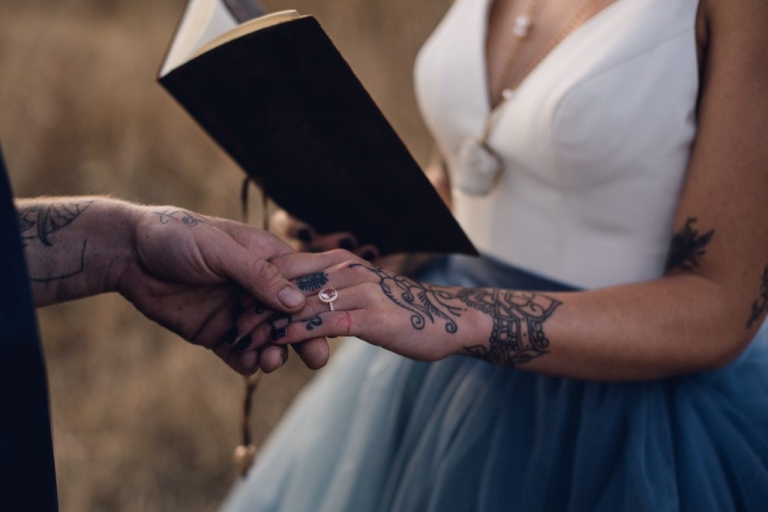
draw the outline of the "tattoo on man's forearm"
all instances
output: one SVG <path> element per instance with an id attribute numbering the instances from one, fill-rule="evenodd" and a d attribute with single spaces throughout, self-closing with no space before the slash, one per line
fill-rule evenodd
<path id="1" fill-rule="evenodd" d="M 747 323 L 747 329 L 752 328 L 755 323 L 768 311 L 768 265 L 764 270 L 761 280 L 760 295 L 752 304 L 752 311 Z"/>
<path id="2" fill-rule="evenodd" d="M 78 259 L 79 263 L 63 273 L 55 274 L 47 276 L 36 275 L 31 268 L 29 278 L 32 282 L 45 283 L 66 279 L 77 275 L 83 272 L 85 267 L 85 255 L 87 247 L 87 240 L 84 240 L 82 246 Z"/>
<path id="3" fill-rule="evenodd" d="M 306 292 L 318 291 L 330 281 L 327 275 L 324 271 L 319 271 L 301 277 L 296 280 L 296 284 L 299 289 Z"/>
<path id="4" fill-rule="evenodd" d="M 550 342 L 544 331 L 544 324 L 561 302 L 545 295 L 529 292 L 486 289 L 462 289 L 458 295 L 459 300 L 471 307 L 491 316 L 493 320 L 493 328 L 489 341 L 489 346 L 479 345 L 464 347 L 468 355 L 484 359 L 495 364 L 513 367 L 517 365 L 526 363 L 549 353 Z"/>
<path id="5" fill-rule="evenodd" d="M 19 231 L 24 242 L 31 241 L 37 239 L 45 246 L 49 247 L 53 245 L 50 239 L 51 235 L 67 227 L 91 205 L 94 201 L 76 201 L 72 202 L 56 202 L 44 204 L 39 203 L 31 204 L 18 210 Z"/>
<path id="6" fill-rule="evenodd" d="M 379 285 L 386 296 L 394 303 L 411 313 L 410 321 L 413 327 L 418 330 L 423 330 L 428 319 L 433 325 L 439 320 L 444 323 L 446 332 L 453 334 L 459 329 L 454 317 L 460 317 L 465 308 L 453 305 L 448 302 L 456 299 L 456 295 L 440 287 L 418 282 L 406 277 L 388 272 L 380 268 L 371 267 L 361 264 L 351 264 L 349 268 L 362 267 L 377 275 L 380 280 Z"/>
<path id="7" fill-rule="evenodd" d="M 73 240 L 66 244 L 83 244 L 77 249 L 62 251 L 55 235 L 63 231 L 77 219 L 95 201 L 89 200 L 77 200 L 73 201 L 58 201 L 46 203 L 42 202 L 29 203 L 18 209 L 18 225 L 23 244 L 28 251 L 35 251 L 28 254 L 28 268 L 30 281 L 38 283 L 49 283 L 63 280 L 80 274 L 84 271 L 87 246 L 87 239 Z M 57 291 L 57 297 L 63 300 L 67 298 L 66 288 L 62 283 Z"/>
<path id="8" fill-rule="evenodd" d="M 706 253 L 706 247 L 711 241 L 714 234 L 714 230 L 710 230 L 702 234 L 692 226 L 699 220 L 694 217 L 688 217 L 684 226 L 672 239 L 666 265 L 666 271 L 677 269 L 684 270 L 691 270 L 699 268 L 701 264 L 701 259 Z"/>
<path id="9" fill-rule="evenodd" d="M 152 212 L 157 216 L 161 224 L 167 224 L 172 220 L 179 221 L 189 226 L 196 226 L 200 224 L 210 224 L 209 220 L 201 216 L 197 216 L 186 210 L 180 209 L 167 209 L 161 212 Z"/>

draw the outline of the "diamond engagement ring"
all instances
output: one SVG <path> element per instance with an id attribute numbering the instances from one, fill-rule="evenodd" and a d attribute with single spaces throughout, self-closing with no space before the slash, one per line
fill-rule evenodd
<path id="1" fill-rule="evenodd" d="M 321 290 L 318 294 L 318 299 L 323 302 L 328 304 L 331 311 L 335 311 L 333 302 L 338 298 L 338 292 L 333 287 L 329 287 Z"/>

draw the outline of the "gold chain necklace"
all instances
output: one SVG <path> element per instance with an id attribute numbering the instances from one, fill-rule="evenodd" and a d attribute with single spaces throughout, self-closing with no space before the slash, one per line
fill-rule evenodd
<path id="1" fill-rule="evenodd" d="M 503 170 L 503 162 L 499 155 L 490 147 L 488 141 L 505 106 L 514 96 L 516 90 L 534 69 L 571 33 L 588 19 L 590 13 L 599 0 L 592 0 L 585 3 L 568 21 L 544 49 L 512 84 L 505 87 L 523 44 L 534 26 L 534 18 L 542 0 L 531 0 L 524 13 L 517 16 L 513 30 L 515 38 L 503 71 L 497 84 L 492 87 L 490 101 L 493 102 L 496 97 L 501 96 L 499 103 L 493 107 L 486 118 L 481 136 L 467 138 L 461 146 L 456 158 L 456 171 L 453 176 L 458 189 L 469 195 L 484 196 L 490 193 Z"/>

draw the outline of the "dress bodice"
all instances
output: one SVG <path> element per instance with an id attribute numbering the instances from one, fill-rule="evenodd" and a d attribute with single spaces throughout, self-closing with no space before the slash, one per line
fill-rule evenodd
<path id="1" fill-rule="evenodd" d="M 696 130 L 695 113 L 699 86 L 695 26 L 698 0 L 618 0 L 570 34 L 525 78 L 503 111 L 488 143 L 504 160 L 505 171 L 489 196 L 473 197 L 454 191 L 454 210 L 459 221 L 480 250 L 519 267 L 578 287 L 591 288 L 658 278 L 663 272 L 675 211 Z M 488 10 L 492 0 L 458 0 L 419 53 L 416 72 L 416 90 L 424 117 L 450 170 L 464 139 L 479 136 L 489 109 L 485 50 Z"/>

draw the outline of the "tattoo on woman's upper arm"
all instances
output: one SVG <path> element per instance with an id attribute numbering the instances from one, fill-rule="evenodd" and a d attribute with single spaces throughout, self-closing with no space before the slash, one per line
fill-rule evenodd
<path id="1" fill-rule="evenodd" d="M 699 220 L 695 217 L 688 217 L 684 226 L 672 239 L 666 265 L 666 271 L 677 269 L 684 270 L 691 270 L 699 268 L 701 264 L 701 259 L 706 253 L 706 248 L 711 241 L 715 232 L 713 229 L 701 234 L 693 225 Z"/>
<path id="2" fill-rule="evenodd" d="M 747 323 L 747 329 L 752 328 L 755 323 L 768 311 L 768 267 L 767 265 L 761 278 L 760 296 L 752 303 L 752 311 Z"/>

